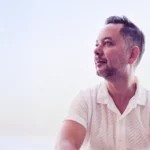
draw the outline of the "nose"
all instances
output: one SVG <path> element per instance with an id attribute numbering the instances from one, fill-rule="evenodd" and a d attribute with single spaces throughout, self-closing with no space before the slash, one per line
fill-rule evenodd
<path id="1" fill-rule="evenodd" d="M 94 53 L 94 54 L 98 56 L 102 56 L 103 54 L 103 49 L 102 45 L 99 45 L 95 48 Z"/>

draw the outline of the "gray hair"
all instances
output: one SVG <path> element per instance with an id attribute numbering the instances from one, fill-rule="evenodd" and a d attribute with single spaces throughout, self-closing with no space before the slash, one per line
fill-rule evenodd
<path id="1" fill-rule="evenodd" d="M 140 51 L 139 56 L 136 63 L 138 65 L 140 61 L 145 50 L 145 37 L 142 31 L 133 23 L 126 17 L 125 16 L 121 17 L 117 16 L 109 16 L 111 17 L 107 18 L 105 24 L 123 24 L 123 28 L 120 31 L 120 33 L 127 42 L 129 42 L 129 38 L 130 40 L 134 45 L 138 46 L 138 47 Z"/>

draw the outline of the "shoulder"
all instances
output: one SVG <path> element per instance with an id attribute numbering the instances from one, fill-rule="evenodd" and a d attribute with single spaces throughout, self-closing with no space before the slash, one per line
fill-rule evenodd
<path id="1" fill-rule="evenodd" d="M 101 83 L 91 86 L 88 87 L 81 90 L 80 91 L 78 94 L 77 98 L 76 100 L 81 102 L 79 103 L 85 103 L 91 107 L 92 103 L 96 103 L 96 102 L 99 98 L 100 94 L 101 96 L 103 92 L 104 94 L 104 88 L 105 90 L 104 85 L 104 84 L 102 81 Z"/>
<path id="2" fill-rule="evenodd" d="M 103 82 L 100 83 L 92 86 L 90 86 L 88 87 L 81 90 L 80 89 L 80 94 L 86 98 L 93 97 L 97 96 L 98 94 L 101 90 L 103 86 Z"/>

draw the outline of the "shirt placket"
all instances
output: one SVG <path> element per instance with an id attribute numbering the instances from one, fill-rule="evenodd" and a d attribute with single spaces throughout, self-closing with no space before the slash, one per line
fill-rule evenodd
<path id="1" fill-rule="evenodd" d="M 124 123 L 125 120 L 124 119 L 120 119 L 120 117 L 118 117 L 117 122 L 117 129 L 116 127 L 117 131 L 116 129 L 117 134 L 116 132 L 116 138 L 117 150 L 126 150 L 125 139 L 125 121 Z"/>

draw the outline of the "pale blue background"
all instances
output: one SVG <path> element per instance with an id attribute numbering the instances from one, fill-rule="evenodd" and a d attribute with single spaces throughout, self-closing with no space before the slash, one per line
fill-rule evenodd
<path id="1" fill-rule="evenodd" d="M 10 146 L 12 150 L 21 149 L 19 150 L 39 149 L 33 146 L 37 144 L 43 145 L 43 149 L 47 150 L 54 145 L 57 133 L 61 125 L 61 123 L 67 112 L 68 107 L 71 101 L 80 89 L 98 83 L 102 80 L 95 75 L 95 70 L 93 60 L 93 51 L 98 33 L 106 18 L 111 15 L 125 15 L 139 26 L 144 32 L 146 36 L 146 51 L 139 67 L 137 73 L 142 83 L 145 87 L 150 88 L 150 84 L 149 80 L 150 72 L 149 68 L 150 62 L 150 42 L 150 28 L 149 13 L 150 15 L 149 0 L 144 0 L 140 1 L 134 0 L 131 1 L 127 0 L 122 1 L 120 0 L 104 0 L 106 1 L 98 0 L 35 0 L 1 0 L 0 3 L 0 143 L 0 149 L 6 150 Z M 35 144 L 32 143 L 34 138 Z M 22 144 L 14 144 L 18 142 Z"/>

